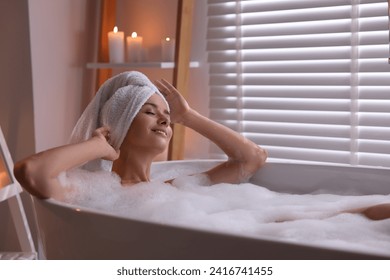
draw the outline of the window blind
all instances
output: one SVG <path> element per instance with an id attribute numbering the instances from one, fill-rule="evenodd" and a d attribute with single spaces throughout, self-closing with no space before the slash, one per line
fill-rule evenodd
<path id="1" fill-rule="evenodd" d="M 234 1 L 208 0 L 208 17 L 207 46 L 210 77 L 210 117 L 242 134 L 268 150 L 269 158 L 349 164 L 353 165 L 390 166 L 390 67 L 388 63 L 389 49 L 389 30 L 386 0 L 262 0 Z M 215 145 L 209 150 L 213 158 L 223 154 Z"/>

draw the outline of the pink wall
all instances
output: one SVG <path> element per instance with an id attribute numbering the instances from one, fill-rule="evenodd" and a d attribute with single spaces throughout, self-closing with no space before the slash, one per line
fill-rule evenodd
<path id="1" fill-rule="evenodd" d="M 67 143 L 68 139 L 73 127 L 85 106 L 85 96 L 90 96 L 92 72 L 85 68 L 86 63 L 94 59 L 95 42 L 98 1 L 90 0 L 67 1 L 37 0 L 29 0 L 31 51 L 33 87 L 34 97 L 34 114 L 36 148 L 36 152 L 55 146 Z"/>
<path id="2" fill-rule="evenodd" d="M 28 2 L 26 1 L 0 1 L 0 32 L 2 36 L 0 47 L 0 82 L 1 86 L 0 93 L 0 125 L 5 136 L 9 149 L 14 161 L 16 161 L 34 152 L 35 146 L 34 136 L 33 107 L 32 103 L 33 99 L 29 34 L 28 7 Z"/>

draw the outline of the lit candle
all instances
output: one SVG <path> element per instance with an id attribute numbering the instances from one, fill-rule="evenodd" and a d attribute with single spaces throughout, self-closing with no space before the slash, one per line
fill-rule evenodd
<path id="1" fill-rule="evenodd" d="M 109 59 L 111 63 L 123 63 L 124 61 L 124 32 L 119 32 L 117 27 L 115 25 L 114 30 L 108 33 L 109 47 Z"/>
<path id="2" fill-rule="evenodd" d="M 170 62 L 174 61 L 175 51 L 175 39 L 169 38 L 171 37 L 166 37 L 166 38 L 161 40 L 161 47 L 162 61 L 166 62 Z"/>
<path id="3" fill-rule="evenodd" d="M 131 36 L 127 36 L 126 41 L 126 43 L 127 61 L 132 62 L 138 62 L 142 61 L 143 54 L 142 51 L 142 47 L 143 39 L 140 35 L 139 37 L 136 32 L 132 32 Z"/>

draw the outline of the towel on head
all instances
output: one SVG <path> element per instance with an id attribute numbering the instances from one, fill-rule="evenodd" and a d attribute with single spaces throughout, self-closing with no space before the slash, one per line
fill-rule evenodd
<path id="1" fill-rule="evenodd" d="M 92 101 L 88 105 L 76 124 L 73 130 L 70 141 L 71 143 L 75 143 L 90 139 L 94 131 L 99 127 L 106 126 L 110 127 L 110 143 L 115 149 L 119 149 L 134 118 L 144 104 L 154 93 L 158 94 L 165 100 L 163 96 L 158 90 L 156 86 L 142 73 L 135 71 L 129 71 L 117 75 L 109 79 L 100 87 Z M 111 170 L 112 162 L 104 160 L 96 160 L 83 166 L 83 168 L 90 170 Z"/>

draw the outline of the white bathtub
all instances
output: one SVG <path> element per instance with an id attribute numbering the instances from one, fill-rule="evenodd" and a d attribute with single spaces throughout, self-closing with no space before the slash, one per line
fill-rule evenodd
<path id="1" fill-rule="evenodd" d="M 359 251 L 331 248 L 319 245 L 307 245 L 267 238 L 251 238 L 230 234 L 177 226 L 173 226 L 120 217 L 94 210 L 72 206 L 52 199 L 42 200 L 34 198 L 34 204 L 36 211 L 40 240 L 41 258 L 54 259 L 382 259 L 390 259 L 390 254 L 375 254 Z M 270 162 L 251 179 L 253 183 L 263 186 L 275 191 L 301 194 L 308 193 L 320 189 L 329 189 L 329 193 L 334 193 L 355 190 L 363 194 L 389 194 L 390 169 L 383 169 L 325 165 L 311 165 L 281 162 Z M 181 170 L 185 169 L 190 173 L 204 169 L 216 164 L 217 161 L 174 161 L 153 164 L 152 177 L 164 177 L 166 168 L 172 170 L 179 165 Z"/>

